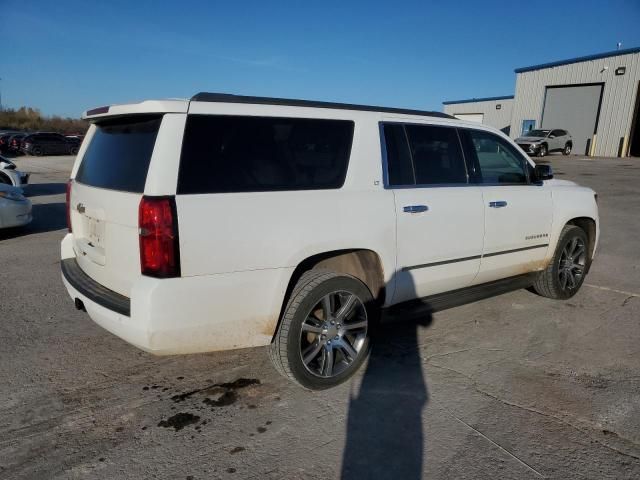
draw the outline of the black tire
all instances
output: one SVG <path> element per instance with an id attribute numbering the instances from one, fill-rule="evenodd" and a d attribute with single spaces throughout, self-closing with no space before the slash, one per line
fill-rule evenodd
<path id="1" fill-rule="evenodd" d="M 534 291 L 540 295 L 548 298 L 557 299 L 568 299 L 575 295 L 583 283 L 589 267 L 590 258 L 587 233 L 579 227 L 572 225 L 565 225 L 560 235 L 556 250 L 552 259 L 546 269 L 539 274 L 533 286 Z M 573 269 L 572 274 L 568 276 L 567 268 L 563 268 L 567 263 L 565 252 L 571 245 L 574 240 L 578 242 L 578 246 L 582 245 L 583 251 L 576 260 L 576 264 L 581 263 L 581 272 L 578 279 L 578 269 Z M 574 279 L 572 285 L 571 278 Z M 576 255 L 574 255 L 568 258 L 572 258 Z M 563 281 L 564 278 L 568 279 Z"/>
<path id="2" fill-rule="evenodd" d="M 79 148 L 76 146 L 72 146 L 69 150 L 70 155 L 77 155 Z"/>
<path id="3" fill-rule="evenodd" d="M 0 184 L 4 184 L 13 186 L 13 183 L 10 178 L 6 175 L 2 173 L 0 173 Z"/>
<path id="4" fill-rule="evenodd" d="M 295 285 L 283 314 L 279 328 L 269 349 L 269 355 L 277 371 L 289 379 L 310 390 L 320 390 L 333 387 L 349 379 L 359 368 L 368 356 L 370 348 L 370 327 L 376 311 L 371 293 L 361 281 L 354 277 L 325 270 L 318 269 L 305 272 Z M 357 308 L 363 311 L 368 324 L 364 331 L 365 336 L 355 357 L 349 363 L 344 361 L 349 359 L 341 353 L 332 353 L 331 362 L 344 368 L 333 376 L 321 376 L 313 373 L 303 360 L 302 347 L 311 335 L 315 335 L 314 340 L 308 346 L 320 344 L 320 334 L 308 334 L 303 336 L 303 324 L 314 315 L 312 311 L 326 295 L 334 295 L 336 291 L 355 295 L 360 302 Z M 326 344 L 320 351 L 324 370 Z M 344 357 L 339 363 L 338 356 Z M 333 351 L 338 352 L 334 344 Z"/>
<path id="5" fill-rule="evenodd" d="M 539 158 L 540 156 L 541 158 L 546 156 L 548 152 L 548 148 L 546 144 L 542 144 L 539 149 L 538 154 Z"/>
<path id="6" fill-rule="evenodd" d="M 42 156 L 44 153 L 43 149 L 40 147 L 34 147 L 32 150 L 33 155 L 38 156 Z"/>
<path id="7" fill-rule="evenodd" d="M 567 143 L 564 148 L 562 152 L 564 156 L 565 155 L 566 156 L 571 154 L 572 146 L 570 143 Z"/>

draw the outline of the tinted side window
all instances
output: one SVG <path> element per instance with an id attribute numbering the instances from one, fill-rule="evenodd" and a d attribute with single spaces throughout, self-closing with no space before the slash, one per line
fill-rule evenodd
<path id="1" fill-rule="evenodd" d="M 95 187 L 123 191 L 140 193 L 144 191 L 148 169 L 162 117 L 152 116 L 126 118 L 113 121 L 106 121 L 99 124 L 83 158 L 75 178 L 78 182 Z"/>
<path id="2" fill-rule="evenodd" d="M 386 148 L 387 160 L 388 180 L 389 186 L 394 186 L 415 185 L 415 178 L 411 158 L 403 124 L 384 124 L 384 139 Z"/>
<path id="3" fill-rule="evenodd" d="M 468 134 L 471 140 L 480 170 L 476 177 L 480 183 L 499 184 L 526 184 L 528 181 L 526 166 L 529 163 L 507 142 L 495 135 L 487 132 L 475 130 L 469 130 Z"/>
<path id="4" fill-rule="evenodd" d="M 263 191 L 319 189 L 338 189 L 344 184 L 351 147 L 354 125 L 352 121 L 263 117 L 189 115 L 185 130 L 177 190 L 179 194 L 219 193 Z"/>
<path id="5" fill-rule="evenodd" d="M 464 160 L 456 130 L 449 127 L 414 125 L 406 125 L 406 130 L 413 162 L 417 184 L 450 184 L 467 183 L 467 174 Z"/>

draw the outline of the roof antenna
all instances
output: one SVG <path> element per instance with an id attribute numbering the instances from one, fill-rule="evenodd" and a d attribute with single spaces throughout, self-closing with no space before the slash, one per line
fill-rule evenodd
<path id="1" fill-rule="evenodd" d="M 617 42 L 617 50 L 620 50 L 623 44 L 623 42 Z"/>

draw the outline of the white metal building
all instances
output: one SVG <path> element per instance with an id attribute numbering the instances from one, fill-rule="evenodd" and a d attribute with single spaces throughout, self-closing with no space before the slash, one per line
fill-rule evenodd
<path id="1" fill-rule="evenodd" d="M 600 156 L 640 156 L 640 48 L 632 48 L 516 69 L 516 84 L 510 123 L 510 136 L 515 138 L 532 128 L 565 129 L 571 133 L 574 142 L 573 153 L 581 155 Z M 469 112 L 479 110 L 485 103 L 469 101 L 464 104 Z M 444 102 L 444 111 L 455 115 L 458 111 L 449 110 L 450 105 L 464 105 L 459 102 Z M 498 128 L 504 128 L 494 123 L 488 116 L 482 121 Z"/>
<path id="2" fill-rule="evenodd" d="M 512 118 L 513 96 L 502 96 L 500 97 L 478 98 L 463 100 L 459 100 L 443 102 L 444 106 L 444 112 L 457 118 L 487 124 L 503 131 L 508 134 Z"/>

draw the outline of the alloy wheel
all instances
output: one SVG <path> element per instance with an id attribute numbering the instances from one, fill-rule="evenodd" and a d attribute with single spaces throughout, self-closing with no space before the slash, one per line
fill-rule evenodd
<path id="1" fill-rule="evenodd" d="M 358 296 L 351 292 L 345 291 L 337 291 L 325 295 L 310 311 L 302 324 L 300 339 L 300 353 L 305 369 L 317 377 L 330 378 L 338 375 L 351 367 L 363 352 L 368 326 L 368 321 L 366 308 Z"/>
<path id="2" fill-rule="evenodd" d="M 586 250 L 584 242 L 579 237 L 574 237 L 567 242 L 563 249 L 559 260 L 558 271 L 558 278 L 560 286 L 564 291 L 573 291 L 579 287 L 584 274 L 586 262 Z"/>

